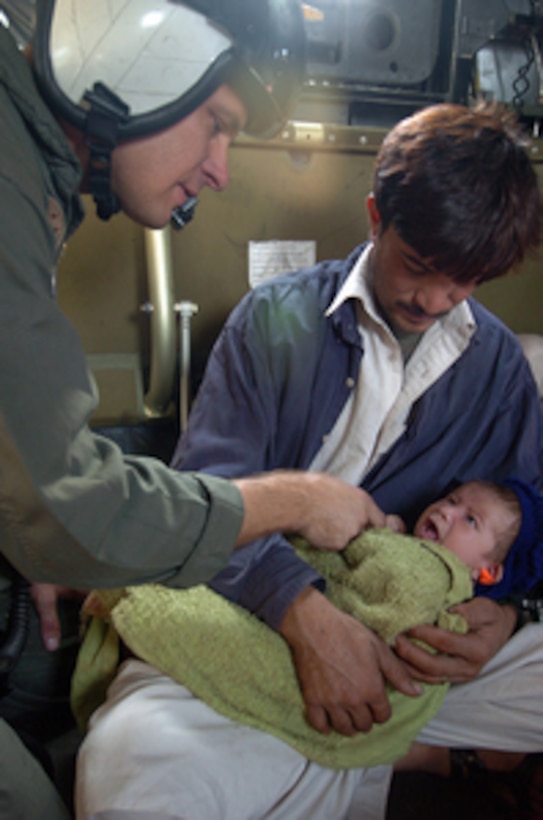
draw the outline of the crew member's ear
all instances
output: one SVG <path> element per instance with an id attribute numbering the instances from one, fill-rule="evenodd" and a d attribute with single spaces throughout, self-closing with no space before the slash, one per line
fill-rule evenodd
<path id="1" fill-rule="evenodd" d="M 375 202 L 375 197 L 371 192 L 367 198 L 366 203 L 370 227 L 370 239 L 373 240 L 378 236 L 381 226 L 381 218 Z"/>
<path id="2" fill-rule="evenodd" d="M 479 584 L 490 586 L 499 583 L 503 577 L 504 569 L 502 564 L 481 568 L 476 579 Z"/>

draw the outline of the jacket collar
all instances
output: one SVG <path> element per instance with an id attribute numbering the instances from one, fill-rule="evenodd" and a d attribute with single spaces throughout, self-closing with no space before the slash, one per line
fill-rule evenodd
<path id="1" fill-rule="evenodd" d="M 37 88 L 30 65 L 17 46 L 11 35 L 4 27 L 0 26 L 0 82 L 23 119 L 28 130 L 36 143 L 49 175 L 49 182 L 53 187 L 54 193 L 65 213 L 67 230 L 66 238 L 77 229 L 83 218 L 84 212 L 78 189 L 82 174 L 81 166 L 70 146 L 59 124 L 42 98 Z"/>

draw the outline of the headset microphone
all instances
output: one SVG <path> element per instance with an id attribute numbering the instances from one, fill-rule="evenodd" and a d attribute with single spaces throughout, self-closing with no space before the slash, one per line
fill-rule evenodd
<path id="1" fill-rule="evenodd" d="M 171 216 L 171 222 L 174 228 L 179 230 L 187 225 L 192 219 L 194 215 L 194 211 L 197 204 L 197 198 L 193 195 L 181 206 L 173 210 Z"/>

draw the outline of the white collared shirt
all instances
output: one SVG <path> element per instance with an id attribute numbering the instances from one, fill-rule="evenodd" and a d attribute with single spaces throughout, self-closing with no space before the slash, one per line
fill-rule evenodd
<path id="1" fill-rule="evenodd" d="M 372 248 L 371 243 L 364 251 L 325 314 L 329 316 L 349 298 L 357 299 L 357 321 L 364 351 L 356 388 L 346 403 L 331 432 L 326 436 L 310 467 L 314 471 L 325 471 L 357 486 L 377 461 L 400 437 L 404 431 L 413 403 L 452 366 L 467 348 L 476 327 L 475 320 L 467 301 L 462 301 L 445 316 L 436 321 L 423 335 L 405 366 L 400 344 L 376 308 L 372 290 L 369 261 Z"/>

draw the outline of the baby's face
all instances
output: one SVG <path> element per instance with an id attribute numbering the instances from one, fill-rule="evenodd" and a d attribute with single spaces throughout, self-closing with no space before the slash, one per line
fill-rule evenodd
<path id="1" fill-rule="evenodd" d="M 468 566 L 472 569 L 472 578 L 476 581 L 480 568 L 492 566 L 491 556 L 497 542 L 498 535 L 511 525 L 511 514 L 490 490 L 473 483 L 469 483 L 461 486 L 446 497 L 435 502 L 424 511 L 415 525 L 414 534 L 423 539 L 437 542 L 448 548 Z"/>

